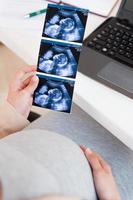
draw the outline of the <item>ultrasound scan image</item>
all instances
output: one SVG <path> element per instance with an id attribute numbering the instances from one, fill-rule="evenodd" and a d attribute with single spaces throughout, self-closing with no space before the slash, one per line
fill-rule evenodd
<path id="1" fill-rule="evenodd" d="M 43 72 L 49 74 L 57 75 L 58 76 L 74 78 L 76 77 L 77 70 L 79 58 L 81 50 L 81 46 L 78 45 L 66 44 L 59 42 L 55 42 L 44 40 L 41 43 L 40 51 L 39 55 L 38 64 L 38 70 L 39 72 Z"/>
<path id="2" fill-rule="evenodd" d="M 73 91 L 74 85 L 74 81 L 68 81 L 58 78 L 52 78 L 47 76 L 41 75 L 39 75 L 39 84 L 34 94 L 33 103 L 33 105 L 35 105 L 39 107 L 46 108 L 57 111 L 70 113 L 72 101 Z"/>
<path id="3" fill-rule="evenodd" d="M 88 10 L 82 9 L 81 9 L 74 7 L 59 5 L 49 4 L 48 7 L 47 13 L 42 36 L 45 37 L 57 39 L 74 42 L 78 42 L 82 43 L 84 35 L 87 18 L 88 14 Z"/>

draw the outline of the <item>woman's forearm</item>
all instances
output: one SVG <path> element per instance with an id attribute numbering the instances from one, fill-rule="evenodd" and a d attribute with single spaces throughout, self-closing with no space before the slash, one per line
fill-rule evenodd
<path id="1" fill-rule="evenodd" d="M 8 135 L 16 132 L 21 130 L 29 124 L 29 121 L 22 116 L 22 115 L 17 112 L 13 106 L 12 106 L 7 102 L 5 102 L 0 108 L 0 138 L 2 138 Z"/>

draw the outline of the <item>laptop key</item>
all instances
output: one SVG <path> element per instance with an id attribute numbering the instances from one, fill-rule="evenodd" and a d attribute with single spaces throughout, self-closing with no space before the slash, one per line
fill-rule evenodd
<path id="1" fill-rule="evenodd" d="M 113 42 L 114 46 L 118 47 L 120 44 L 119 42 L 115 41 L 114 40 L 114 44 Z"/>
<path id="2" fill-rule="evenodd" d="M 116 37 L 116 41 L 119 42 L 121 41 L 121 38 L 120 37 Z"/>
<path id="3" fill-rule="evenodd" d="M 103 37 L 101 36 L 103 35 L 99 34 L 98 33 L 97 38 L 101 39 Z"/>
<path id="4" fill-rule="evenodd" d="M 113 46 L 115 47 L 112 47 L 112 49 L 115 53 L 117 51 L 117 47 Z"/>
<path id="5" fill-rule="evenodd" d="M 127 45 L 128 42 L 126 40 L 122 40 L 122 44 L 125 45 Z"/>
<path id="6" fill-rule="evenodd" d="M 126 35 L 122 35 L 124 36 L 122 37 L 124 40 L 128 40 L 130 38 Z"/>
<path id="7" fill-rule="evenodd" d="M 128 46 L 132 48 L 133 48 L 133 43 L 129 43 Z"/>
<path id="8" fill-rule="evenodd" d="M 105 41 L 101 40 L 97 40 L 96 43 L 102 46 L 106 45 L 105 44 Z"/>
<path id="9" fill-rule="evenodd" d="M 120 49 L 119 51 L 118 51 L 120 55 L 124 55 L 125 53 L 125 51 Z"/>
<path id="10" fill-rule="evenodd" d="M 116 32 L 118 31 L 118 27 L 117 29 L 115 26 L 113 30 Z"/>
<path id="11" fill-rule="evenodd" d="M 126 47 L 126 51 L 131 52 L 132 52 L 132 48 L 130 47 Z"/>
<path id="12" fill-rule="evenodd" d="M 113 40 L 109 39 L 107 39 L 107 42 L 111 44 L 113 43 Z"/>
<path id="13" fill-rule="evenodd" d="M 103 49 L 102 47 L 102 52 L 107 53 L 108 51 L 108 50 L 105 46 Z"/>
<path id="14" fill-rule="evenodd" d="M 113 27 L 110 23 L 107 27 L 110 29 L 114 28 Z"/>
<path id="15" fill-rule="evenodd" d="M 91 41 L 89 42 L 88 42 L 87 46 L 92 47 L 96 46 L 95 45 L 95 43 Z"/>
<path id="16" fill-rule="evenodd" d="M 115 52 L 111 50 L 108 52 L 108 55 L 112 57 L 113 56 L 115 55 Z"/>
<path id="17" fill-rule="evenodd" d="M 101 30 L 101 35 L 105 36 L 106 38 L 109 34 L 109 33 L 103 30 L 102 32 Z"/>
<path id="18" fill-rule="evenodd" d="M 126 46 L 121 44 L 119 47 L 119 48 L 124 50 L 126 47 Z"/>
<path id="19" fill-rule="evenodd" d="M 94 39 L 93 37 L 93 42 L 99 41 L 98 40 L 98 38 L 96 36 Z"/>
<path id="20" fill-rule="evenodd" d="M 128 52 L 126 53 L 126 57 L 131 58 L 132 56 L 132 54 Z"/>
<path id="21" fill-rule="evenodd" d="M 100 34 L 99 33 L 96 37 L 101 40 L 105 41 L 106 39 L 106 37 Z"/>
<path id="22" fill-rule="evenodd" d="M 98 44 L 94 47 L 98 50 L 102 49 L 101 48 L 101 45 L 98 45 Z"/>
<path id="23" fill-rule="evenodd" d="M 116 37 L 122 37 L 123 33 L 119 32 L 117 32 L 116 35 Z"/>
<path id="24" fill-rule="evenodd" d="M 107 43 L 106 46 L 109 50 L 112 46 L 112 44 Z"/>
<path id="25" fill-rule="evenodd" d="M 115 39 L 115 36 L 112 34 L 111 35 L 110 33 L 109 38 L 113 40 Z"/>

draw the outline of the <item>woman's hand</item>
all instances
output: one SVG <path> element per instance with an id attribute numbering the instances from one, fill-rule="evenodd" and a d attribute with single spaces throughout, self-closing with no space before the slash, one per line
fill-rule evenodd
<path id="1" fill-rule="evenodd" d="M 37 88 L 38 82 L 39 81 L 37 76 L 33 73 L 37 70 L 36 69 L 35 67 L 30 67 L 28 66 L 24 68 L 17 72 L 10 85 L 9 88 L 7 100 L 16 110 L 18 112 L 23 116 L 26 118 L 27 118 L 30 112 L 33 100 L 33 97 L 32 97 L 35 90 Z M 29 73 L 32 73 L 32 75 L 28 78 L 25 80 L 24 81 L 24 76 Z"/>
<path id="2" fill-rule="evenodd" d="M 97 194 L 100 200 L 119 200 L 121 199 L 113 176 L 112 173 L 110 166 L 105 162 L 101 156 L 87 148 L 87 150 L 85 147 L 81 146 L 81 148 L 83 151 L 92 169 L 93 176 L 94 180 L 95 187 L 97 192 Z"/>

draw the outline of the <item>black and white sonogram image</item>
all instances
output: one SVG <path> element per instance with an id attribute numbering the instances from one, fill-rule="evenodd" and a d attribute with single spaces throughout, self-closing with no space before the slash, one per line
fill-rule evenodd
<path id="1" fill-rule="evenodd" d="M 74 85 L 75 82 L 70 80 L 64 80 L 60 78 L 51 77 L 43 75 L 38 75 L 39 79 L 39 84 L 36 90 L 35 91 L 33 101 L 33 105 L 40 107 L 62 112 L 70 113 L 71 108 L 72 100 Z"/>
<path id="2" fill-rule="evenodd" d="M 39 55 L 37 71 L 49 74 L 51 74 L 63 77 L 75 78 L 76 76 L 79 58 L 81 50 L 81 45 L 72 44 L 59 42 L 46 40 L 42 40 L 41 43 Z"/>
<path id="3" fill-rule="evenodd" d="M 47 12 L 42 36 L 45 37 L 63 40 L 67 41 L 76 42 L 82 43 L 84 35 L 85 29 L 86 24 L 88 15 L 88 10 L 78 8 L 70 6 L 66 6 L 53 4 L 50 4 L 49 3 Z"/>

